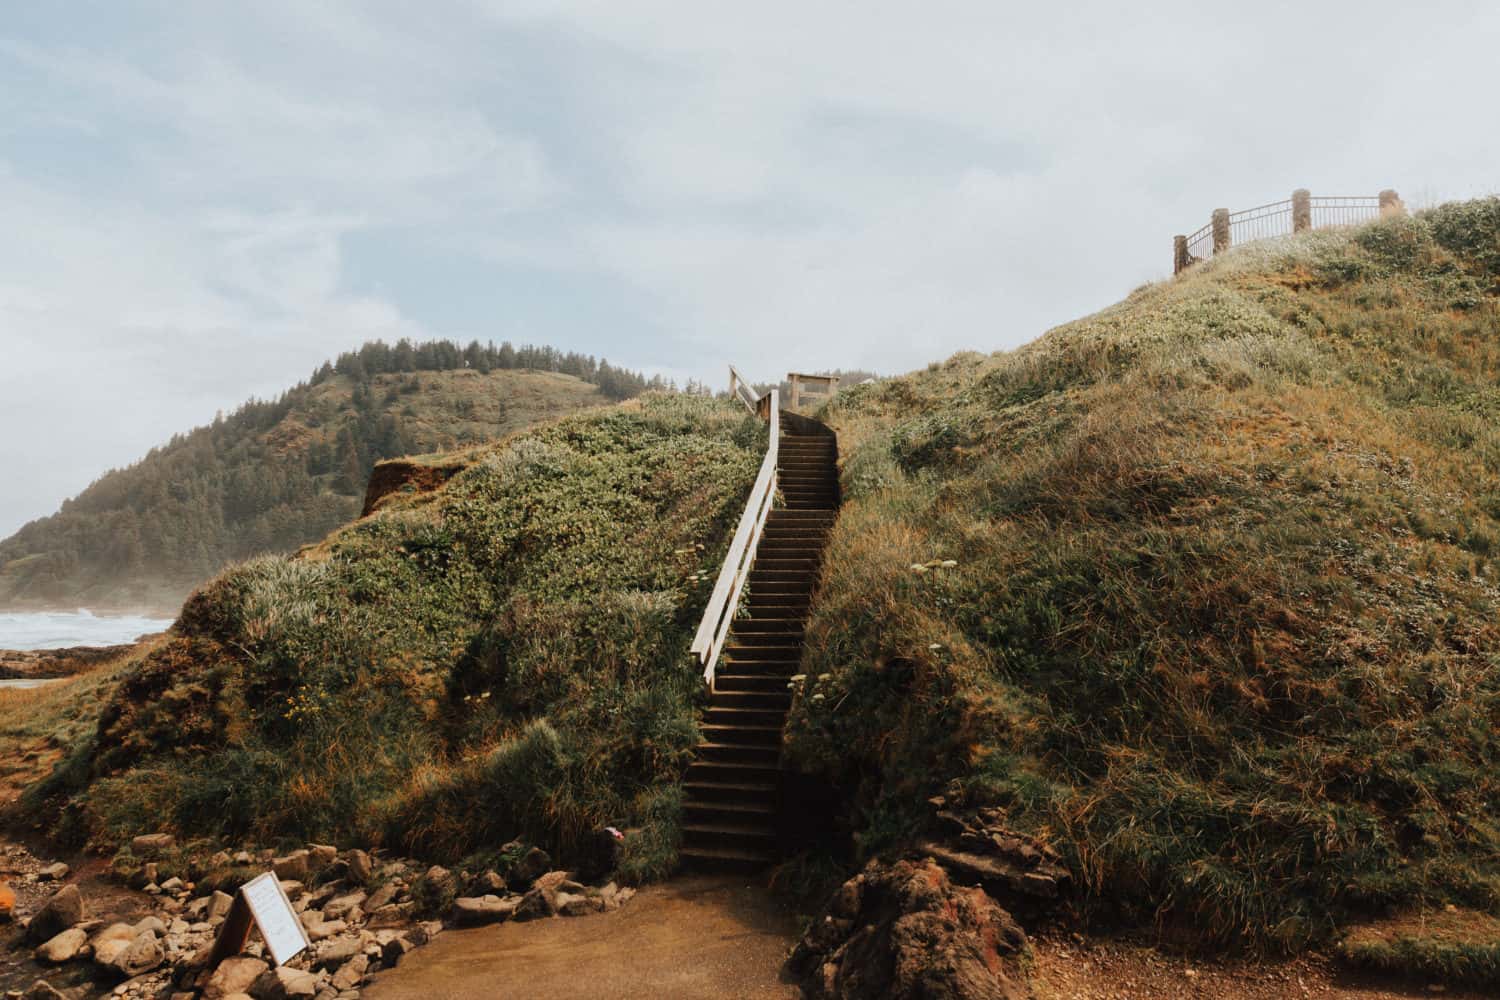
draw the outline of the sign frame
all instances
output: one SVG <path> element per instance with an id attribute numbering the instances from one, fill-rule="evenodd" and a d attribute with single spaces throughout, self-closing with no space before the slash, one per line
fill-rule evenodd
<path id="1" fill-rule="evenodd" d="M 235 897 L 210 954 L 210 965 L 215 966 L 224 959 L 240 953 L 248 941 L 252 926 L 259 930 L 275 965 L 280 966 L 312 946 L 298 914 L 274 872 L 265 872 L 241 886 Z"/>

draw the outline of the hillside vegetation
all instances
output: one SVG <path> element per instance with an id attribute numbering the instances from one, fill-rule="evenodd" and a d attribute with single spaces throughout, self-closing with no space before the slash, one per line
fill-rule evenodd
<path id="1" fill-rule="evenodd" d="M 169 639 L 118 672 L 95 724 L 80 732 L 74 710 L 57 708 L 64 760 L 27 794 L 26 809 L 65 838 L 113 846 L 146 829 L 275 843 L 279 838 L 397 846 L 425 857 L 451 859 L 522 836 L 567 854 L 600 825 L 636 827 L 625 871 L 635 876 L 666 871 L 675 850 L 679 775 L 697 741 L 693 707 L 702 679 L 686 648 L 764 448 L 764 428 L 737 405 L 693 396 L 651 394 L 636 401 L 579 415 L 466 454 L 466 467 L 433 492 L 391 498 L 381 509 L 295 557 L 261 557 L 231 568 L 189 598 Z"/>
<path id="2" fill-rule="evenodd" d="M 637 394 L 649 386 L 645 378 L 590 358 L 547 348 L 400 342 L 393 346 L 377 341 L 345 354 L 275 400 L 249 402 L 229 416 L 176 437 L 132 466 L 109 472 L 50 517 L 30 523 L 0 545 L 0 607 L 101 605 L 164 610 L 178 605 L 189 590 L 231 562 L 260 554 L 290 552 L 358 516 L 370 470 L 380 458 L 443 450 L 493 440 L 536 423 Z"/>
<path id="3" fill-rule="evenodd" d="M 1243 247 L 1007 354 L 957 356 L 926 371 L 853 388 L 820 414 L 839 432 L 846 506 L 832 536 L 788 740 L 794 762 L 847 788 L 862 852 L 879 852 L 924 828 L 936 792 L 959 804 L 1000 806 L 1011 824 L 1057 847 L 1085 885 L 1084 911 L 1199 942 L 1293 948 L 1328 939 L 1340 927 L 1373 915 L 1443 908 L 1500 913 L 1500 308 L 1500 199 L 1445 206 L 1417 217 Z"/>

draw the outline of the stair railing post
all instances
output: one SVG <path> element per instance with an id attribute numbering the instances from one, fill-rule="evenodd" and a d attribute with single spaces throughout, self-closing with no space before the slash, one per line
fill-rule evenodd
<path id="1" fill-rule="evenodd" d="M 1311 195 L 1309 189 L 1298 189 L 1291 194 L 1293 232 L 1298 233 L 1310 230 L 1312 226 Z"/>
<path id="2" fill-rule="evenodd" d="M 1231 238 L 1230 223 L 1230 211 L 1226 208 L 1214 209 L 1212 220 L 1213 253 L 1217 255 L 1230 247 Z"/>

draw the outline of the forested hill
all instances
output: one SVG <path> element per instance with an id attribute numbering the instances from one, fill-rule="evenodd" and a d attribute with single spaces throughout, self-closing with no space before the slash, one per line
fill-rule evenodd
<path id="1" fill-rule="evenodd" d="M 128 468 L 110 471 L 51 516 L 30 523 L 0 545 L 0 607 L 76 605 L 168 610 L 176 607 L 189 590 L 231 562 L 262 553 L 292 551 L 358 516 L 368 475 L 375 461 L 398 455 L 453 449 L 504 435 L 546 419 L 639 394 L 657 383 L 594 358 L 547 348 L 402 341 L 392 345 L 377 341 L 345 354 L 273 401 L 251 400 L 230 415 L 178 436 Z"/>

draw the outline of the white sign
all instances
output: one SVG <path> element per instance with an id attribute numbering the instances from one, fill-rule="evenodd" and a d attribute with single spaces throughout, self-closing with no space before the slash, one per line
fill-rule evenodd
<path id="1" fill-rule="evenodd" d="M 243 885 L 241 893 L 278 967 L 311 945 L 298 916 L 274 873 L 267 872 Z"/>

